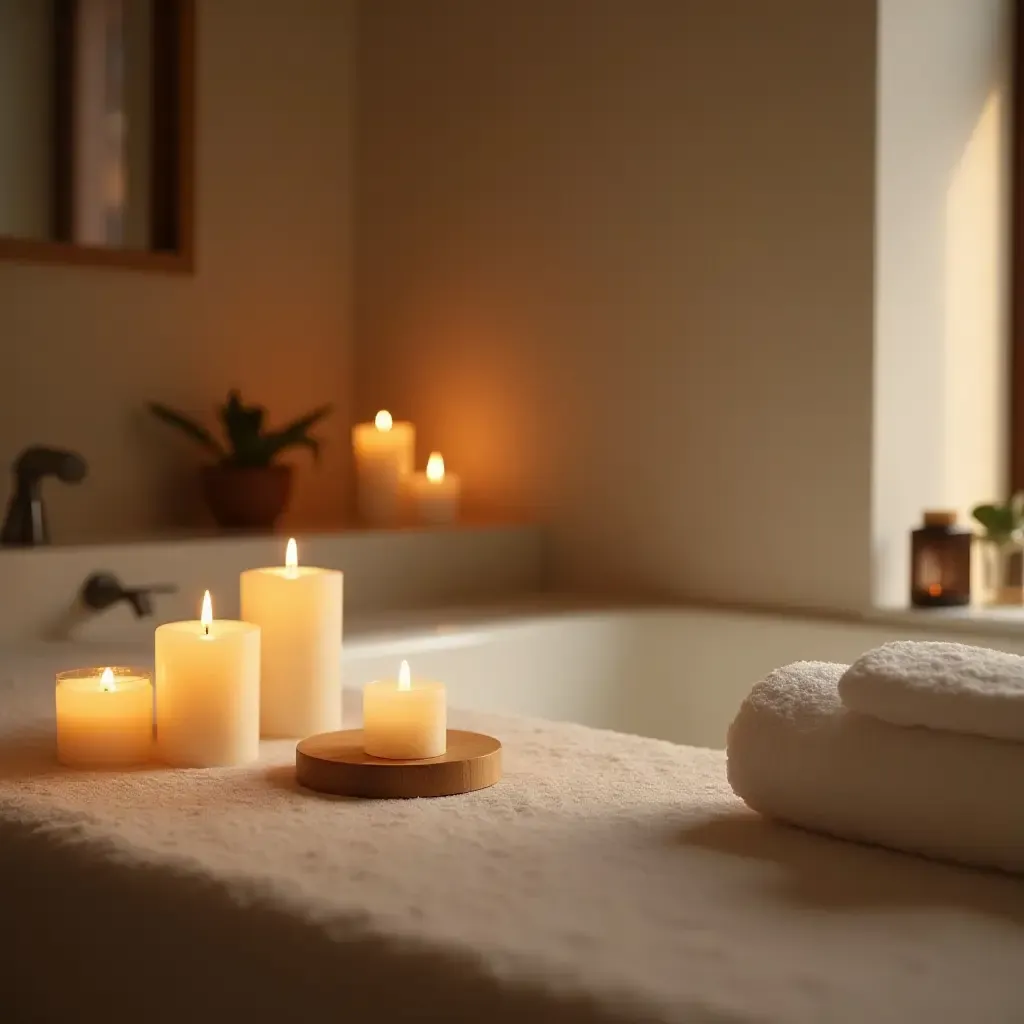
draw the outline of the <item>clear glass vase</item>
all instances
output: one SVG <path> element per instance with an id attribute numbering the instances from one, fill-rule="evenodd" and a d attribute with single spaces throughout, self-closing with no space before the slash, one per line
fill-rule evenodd
<path id="1" fill-rule="evenodd" d="M 990 606 L 1003 607 L 1024 607 L 1024 535 L 1019 531 L 1004 538 L 985 537 L 981 540 L 984 590 L 984 603 Z"/>

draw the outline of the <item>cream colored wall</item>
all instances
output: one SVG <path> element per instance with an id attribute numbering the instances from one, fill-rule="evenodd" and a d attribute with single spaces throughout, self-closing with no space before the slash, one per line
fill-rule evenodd
<path id="1" fill-rule="evenodd" d="M 140 412 L 147 398 L 208 414 L 232 385 L 267 405 L 280 421 L 331 400 L 338 412 L 320 431 L 327 443 L 321 468 L 315 473 L 303 455 L 292 519 L 304 523 L 336 523 L 345 500 L 350 402 L 350 140 L 352 5 L 348 0 L 202 0 L 198 5 L 197 272 L 192 276 L 0 263 L 0 332 L 5 360 L 0 377 L 0 465 L 6 465 L 24 445 L 35 442 L 76 447 L 92 465 L 89 481 L 75 488 L 51 487 L 51 524 L 55 538 L 111 537 L 201 515 L 194 473 L 197 453 Z"/>
<path id="2" fill-rule="evenodd" d="M 906 601 L 909 566 L 907 535 L 925 507 L 952 507 L 967 517 L 973 504 L 1005 496 L 1007 480 L 1009 190 L 1011 79 L 1011 0 L 881 0 L 879 25 L 878 158 L 876 342 L 873 527 L 876 602 L 895 605 Z"/>
<path id="3" fill-rule="evenodd" d="M 846 606 L 861 605 L 870 595 L 875 4 L 861 0 L 661 0 L 522 3 L 517 0 L 374 0 L 359 6 L 357 157 L 356 411 L 365 417 L 383 405 L 418 422 L 421 466 L 430 448 L 442 448 L 475 503 L 550 517 L 556 526 L 556 577 L 565 585 L 620 587 L 664 594 Z"/>

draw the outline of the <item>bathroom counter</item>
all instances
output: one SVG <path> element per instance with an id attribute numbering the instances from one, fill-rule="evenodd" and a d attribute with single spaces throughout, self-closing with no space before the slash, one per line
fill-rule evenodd
<path id="1" fill-rule="evenodd" d="M 374 802 L 323 797 L 295 787 L 292 741 L 265 742 L 260 762 L 244 769 L 74 774 L 54 765 L 49 690 L 6 681 L 0 695 L 0 867 L 6 880 L 5 927 L 18 941 L 19 956 L 0 958 L 0 985 L 12 1020 L 64 1021 L 101 1006 L 108 1022 L 326 1020 L 544 1022 L 815 1022 L 1002 1021 L 1024 1017 L 1019 971 L 1024 958 L 1024 885 L 1021 880 L 958 869 L 771 826 L 745 810 L 726 786 L 723 754 L 571 725 L 476 715 L 453 715 L 453 725 L 493 732 L 505 745 L 505 779 L 491 790 L 440 800 Z"/>

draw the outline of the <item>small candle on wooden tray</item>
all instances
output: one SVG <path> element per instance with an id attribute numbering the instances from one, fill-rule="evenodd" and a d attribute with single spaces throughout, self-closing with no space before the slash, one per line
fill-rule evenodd
<path id="1" fill-rule="evenodd" d="M 418 760 L 440 757 L 445 754 L 447 739 L 446 694 L 443 683 L 412 678 L 408 662 L 402 660 L 398 680 L 379 680 L 367 684 L 363 691 L 364 751 L 374 757 L 391 760 Z"/>
<path id="2" fill-rule="evenodd" d="M 143 764 L 151 759 L 153 744 L 153 688 L 149 674 L 141 670 L 117 667 L 70 669 L 57 674 L 55 698 L 58 761 L 66 766 L 78 768 L 123 767 Z"/>

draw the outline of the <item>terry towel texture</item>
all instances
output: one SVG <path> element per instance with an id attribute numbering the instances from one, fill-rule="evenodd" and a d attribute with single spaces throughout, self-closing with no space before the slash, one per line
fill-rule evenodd
<path id="1" fill-rule="evenodd" d="M 846 707 L 897 725 L 923 727 L 1024 742 L 1024 657 L 999 651 L 946 642 L 897 641 L 882 646 L 861 656 L 851 665 L 839 682 L 839 693 Z"/>
<path id="2" fill-rule="evenodd" d="M 24 684 L 4 679 L 0 662 L 0 871 L 4 929 L 18 944 L 0 963 L 1 1024 L 305 1024 L 481 1024 L 1009 1024 L 1024 1021 L 1024 886 L 1018 878 L 927 862 L 779 826 L 746 809 L 727 786 L 724 754 L 558 723 L 452 712 L 453 725 L 495 733 L 504 743 L 506 777 L 492 789 L 440 800 L 364 801 L 324 797 L 299 790 L 294 783 L 294 742 L 266 741 L 260 762 L 245 768 L 94 773 L 63 770 L 53 763 L 53 664 L 38 668 Z M 346 708 L 346 726 L 358 724 L 358 701 Z"/>
<path id="3" fill-rule="evenodd" d="M 830 835 L 977 866 L 1024 872 L 1024 744 L 945 732 L 899 727 L 845 708 L 837 688 L 846 666 L 819 662 L 801 662 L 777 670 L 753 688 L 729 730 L 727 776 L 736 794 L 760 814 Z"/>

